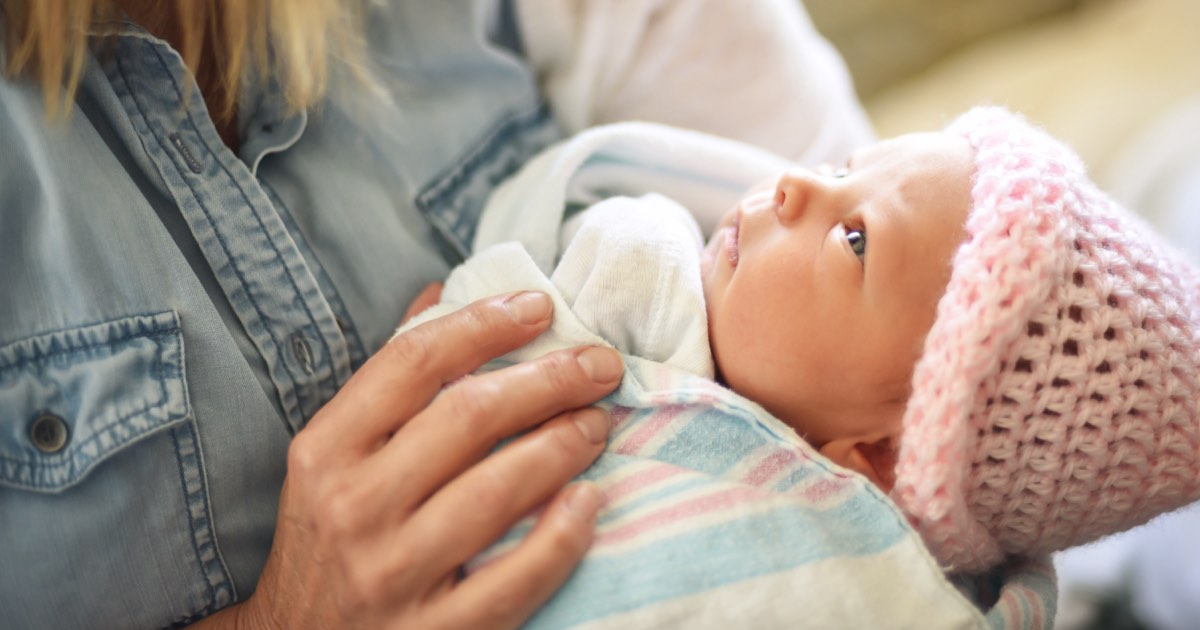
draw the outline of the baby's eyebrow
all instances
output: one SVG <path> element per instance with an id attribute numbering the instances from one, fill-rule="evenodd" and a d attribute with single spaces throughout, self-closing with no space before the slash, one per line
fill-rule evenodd
<path id="1" fill-rule="evenodd" d="M 871 275 L 875 276 L 873 284 L 885 291 L 892 292 L 899 291 L 902 284 L 901 279 L 910 266 L 908 240 L 911 233 L 911 225 L 907 222 L 903 212 L 893 211 L 891 212 L 878 212 L 873 215 L 872 230 L 875 235 L 876 255 L 872 265 Z M 879 252 L 886 252 L 886 260 L 879 260 Z"/>

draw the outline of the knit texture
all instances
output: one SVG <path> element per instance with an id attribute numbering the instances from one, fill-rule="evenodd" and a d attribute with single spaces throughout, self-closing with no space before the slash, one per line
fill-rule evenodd
<path id="1" fill-rule="evenodd" d="M 975 108 L 955 120 L 945 131 L 965 137 L 975 149 L 975 175 L 965 241 L 954 256 L 952 274 L 913 376 L 913 390 L 905 412 L 893 495 L 940 562 L 950 571 L 982 571 L 1013 555 L 1045 554 L 1132 527 L 1200 497 L 1200 277 L 1192 264 L 1162 242 L 1144 222 L 1117 205 L 1090 183 L 1080 159 L 1067 147 L 1003 108 Z"/>

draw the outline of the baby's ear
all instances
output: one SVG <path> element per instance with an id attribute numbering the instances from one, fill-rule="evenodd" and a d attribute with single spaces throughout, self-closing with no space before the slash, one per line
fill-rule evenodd
<path id="1" fill-rule="evenodd" d="M 890 493 L 895 481 L 895 469 L 897 458 L 896 438 L 890 433 L 878 433 L 858 436 L 837 438 L 828 442 L 818 449 L 821 454 L 840 466 L 853 470 L 863 475 L 886 493 Z"/>

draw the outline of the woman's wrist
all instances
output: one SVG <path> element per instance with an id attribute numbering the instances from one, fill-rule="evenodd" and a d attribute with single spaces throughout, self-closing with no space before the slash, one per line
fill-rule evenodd
<path id="1" fill-rule="evenodd" d="M 259 599 L 252 595 L 246 601 L 229 606 L 187 627 L 197 630 L 275 630 L 276 626 L 259 606 Z"/>

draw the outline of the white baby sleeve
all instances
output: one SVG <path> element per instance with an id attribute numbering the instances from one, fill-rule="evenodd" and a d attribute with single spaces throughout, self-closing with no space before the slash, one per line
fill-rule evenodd
<path id="1" fill-rule="evenodd" d="M 712 379 L 713 365 L 709 347 L 700 271 L 700 257 L 703 244 L 698 226 L 682 206 L 660 195 L 648 194 L 638 198 L 614 197 L 596 204 L 563 225 L 568 242 L 550 279 L 582 324 L 625 353 L 666 364 Z"/>

